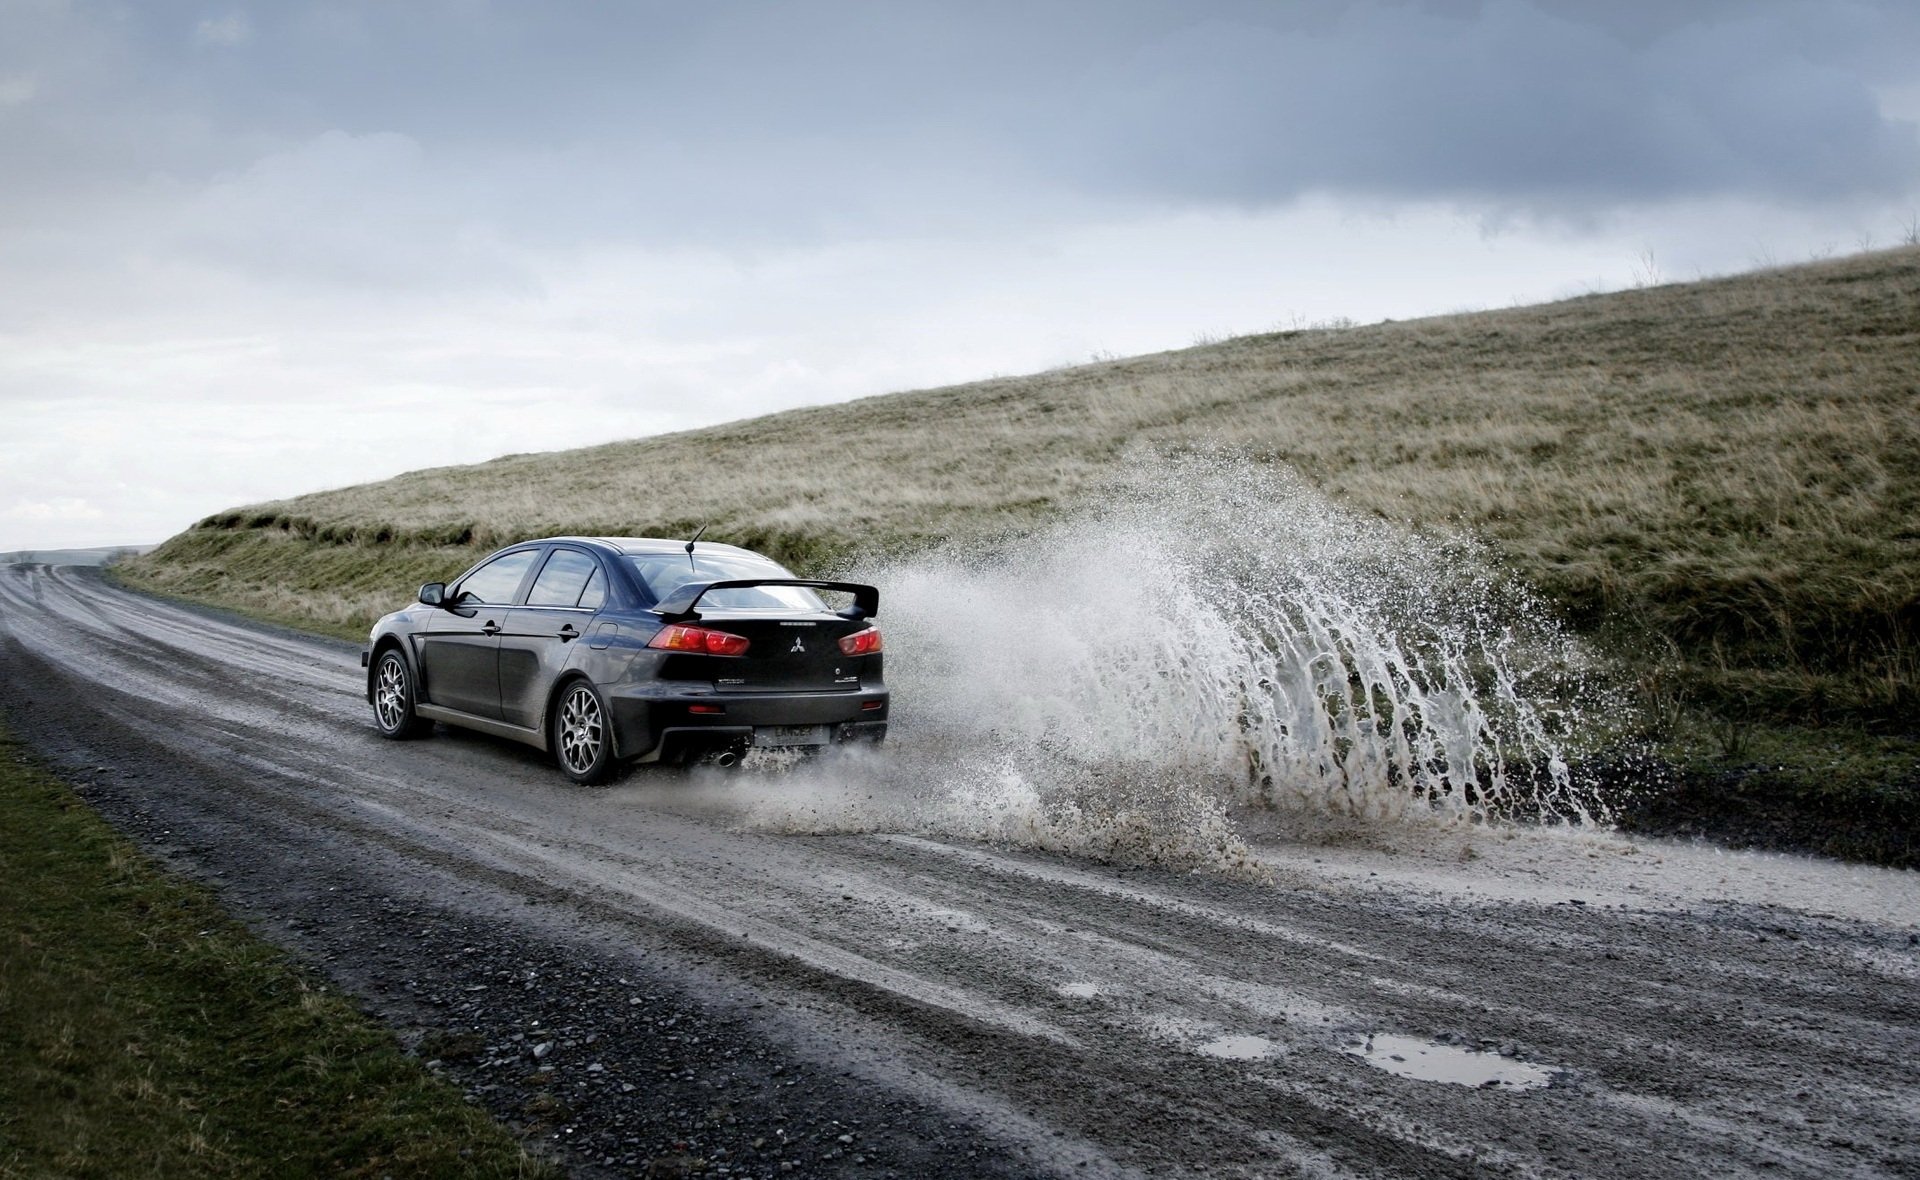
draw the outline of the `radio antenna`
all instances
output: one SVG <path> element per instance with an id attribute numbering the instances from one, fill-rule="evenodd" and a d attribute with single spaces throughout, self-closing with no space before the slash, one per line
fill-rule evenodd
<path id="1" fill-rule="evenodd" d="M 697 567 L 694 562 L 693 556 L 696 543 L 708 528 L 708 524 L 702 524 L 685 546 L 689 559 L 690 568 L 697 573 Z"/>

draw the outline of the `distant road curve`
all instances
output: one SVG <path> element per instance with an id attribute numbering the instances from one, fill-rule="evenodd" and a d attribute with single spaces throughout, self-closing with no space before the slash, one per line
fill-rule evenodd
<path id="1" fill-rule="evenodd" d="M 1435 869 L 1394 839 L 1316 847 L 1272 841 L 1276 883 L 1244 884 L 902 834 L 791 837 L 747 830 L 726 795 L 780 790 L 777 777 L 695 789 L 674 773 L 638 774 L 609 790 L 574 788 L 530 751 L 471 736 L 387 743 L 371 727 L 354 649 L 134 596 L 77 567 L 0 566 L 0 700 L 14 729 L 48 754 L 107 815 L 223 887 L 230 904 L 397 1020 L 479 1028 L 488 1048 L 446 1067 L 498 1111 L 527 1084 L 558 1087 L 573 1120 L 551 1132 L 583 1174 L 626 1174 L 666 1105 L 689 1110 L 688 1151 L 727 1149 L 736 1175 L 772 1174 L 786 1157 L 804 1174 L 990 1174 L 1265 1176 L 1920 1176 L 1920 876 L 1758 857 L 1567 842 L 1516 860 L 1529 837 L 1484 833 L 1473 862 Z M 670 1068 L 619 1056 L 637 1026 L 602 1024 L 555 1041 L 546 1057 L 495 1029 L 533 1029 L 530 1005 L 567 983 L 551 965 L 557 953 L 621 981 L 566 993 L 578 1021 L 623 984 L 618 1013 L 658 1004 L 733 1033 L 696 1048 L 649 1020 L 650 1053 L 676 1053 Z M 748 1065 L 760 1045 L 818 1081 L 808 1136 L 740 1131 L 791 1075 Z M 573 1059 L 582 1073 L 534 1083 L 512 1079 Z M 939 1155 L 911 1156 L 932 1127 L 953 1138 Z M 883 1104 L 907 1113 L 878 1130 Z M 611 1068 L 639 1083 L 601 1084 Z"/>

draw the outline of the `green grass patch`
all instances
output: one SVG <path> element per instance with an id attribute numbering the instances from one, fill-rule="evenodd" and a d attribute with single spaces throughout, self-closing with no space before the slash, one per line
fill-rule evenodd
<path id="1" fill-rule="evenodd" d="M 35 766 L 21 745 L 0 729 L 0 1047 L 0 1177 L 551 1176 L 557 1171 L 528 1157 L 508 1132 L 401 1051 L 392 1034 L 224 915 L 205 890 L 160 870 L 108 827 L 69 787 Z"/>
<path id="2" fill-rule="evenodd" d="M 231 584 L 216 584 L 215 575 L 204 568 L 190 578 L 154 577 L 150 570 L 120 563 L 103 567 L 102 573 L 108 581 L 142 593 L 194 607 L 214 607 L 254 621 L 363 644 L 368 640 L 371 622 L 378 614 L 362 620 L 367 611 L 318 613 L 311 609 L 311 601 L 292 594 L 291 601 L 278 601 L 258 585 L 253 593 L 233 593 Z M 395 582 L 391 577 L 378 577 L 367 581 L 395 610 L 411 601 L 394 590 Z M 326 548 L 317 547 L 318 566 L 331 567 Z M 283 568 L 297 569 L 301 563 L 283 561 Z M 443 574 L 422 578 L 422 582 L 445 579 Z"/>
<path id="3" fill-rule="evenodd" d="M 1920 868 L 1920 736 L 1867 734 L 1844 726 L 1803 726 L 1690 718 L 1660 750 L 1666 766 L 1650 780 L 1642 774 L 1620 820 L 1627 829 L 1653 834 L 1703 837 L 1738 848 L 1787 849 L 1900 868 Z"/>

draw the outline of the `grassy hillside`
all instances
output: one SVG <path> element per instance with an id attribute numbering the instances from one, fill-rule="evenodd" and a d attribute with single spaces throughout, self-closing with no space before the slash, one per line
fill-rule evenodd
<path id="1" fill-rule="evenodd" d="M 1339 499 L 1389 517 L 1479 532 L 1586 632 L 1651 643 L 1660 660 L 1648 699 L 1702 703 L 1717 715 L 1892 726 L 1920 709 L 1920 250 L 1906 249 L 1710 281 L 1591 296 L 1549 305 L 1352 328 L 1252 336 L 1169 353 L 802 410 L 698 431 L 438 470 L 216 514 L 125 569 L 134 583 L 352 634 L 422 581 L 445 576 L 499 542 L 555 532 L 680 534 L 710 522 L 710 535 L 771 551 L 806 569 L 874 544 L 906 544 L 1037 520 L 1098 483 L 1130 444 L 1225 443 L 1293 467 Z"/>
<path id="2" fill-rule="evenodd" d="M 504 541 L 553 533 L 707 535 L 766 550 L 807 571 L 851 553 L 1021 527 L 1068 507 L 1117 471 L 1130 447 L 1228 446 L 1295 469 L 1335 498 L 1388 518 L 1478 534 L 1637 680 L 1645 729 L 1680 770 L 1678 786 L 1644 812 L 1666 831 L 1705 826 L 1736 838 L 1914 863 L 1920 796 L 1920 358 L 1920 249 L 1909 248 L 1716 280 L 1583 297 L 1549 305 L 1349 328 L 1261 334 L 1179 351 L 790 412 L 692 432 L 438 470 L 216 514 L 124 569 L 134 584 L 354 637 L 379 613 Z M 1830 834 L 1842 814 L 1862 839 Z"/>

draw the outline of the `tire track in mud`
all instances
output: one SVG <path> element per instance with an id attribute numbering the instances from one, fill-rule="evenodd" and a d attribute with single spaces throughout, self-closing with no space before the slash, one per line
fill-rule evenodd
<path id="1" fill-rule="evenodd" d="M 91 573 L 0 567 L 1 699 L 16 729 L 83 780 L 100 764 L 121 770 L 87 793 L 105 813 L 224 885 L 236 905 L 404 1025 L 449 1017 L 372 988 L 395 969 L 438 980 L 436 994 L 498 985 L 423 944 L 412 962 L 372 917 L 328 918 L 377 896 L 525 956 L 647 977 L 692 1019 L 743 1022 L 735 1041 L 673 1081 L 583 1107 L 556 1142 L 595 1145 L 568 1156 L 585 1172 L 623 1169 L 726 1138 L 705 1125 L 630 1145 L 631 1108 L 680 1087 L 703 1098 L 739 1067 L 742 1044 L 811 1065 L 821 1100 L 800 1121 L 850 1124 L 862 1107 L 901 1111 L 894 1140 L 866 1155 L 828 1145 L 800 1162 L 806 1174 L 1066 1174 L 1538 1176 L 1920 1174 L 1920 961 L 1910 922 L 1667 895 L 1630 905 L 1523 900 L 1473 899 L 1408 882 L 1404 861 L 1381 861 L 1382 881 L 1317 871 L 1294 856 L 1267 885 L 1179 875 L 907 834 L 781 836 L 749 829 L 746 799 L 782 789 L 778 778 L 747 776 L 719 788 L 650 772 L 606 792 L 570 788 L 533 751 L 467 735 L 398 745 L 373 736 L 351 648 L 270 632 L 115 590 Z M 1391 1032 L 1462 1050 L 1503 1049 L 1553 1071 L 1545 1088 L 1474 1088 L 1395 1075 L 1356 1055 L 1368 1036 Z M 727 1155 L 734 1174 L 786 1174 L 737 1134 Z M 1868 887 L 1920 906 L 1913 876 L 1860 870 Z M 520 1087 L 482 1095 L 523 1125 Z M 365 882 L 352 904 L 318 891 L 321 880 Z M 313 931 L 371 923 L 361 938 Z"/>

